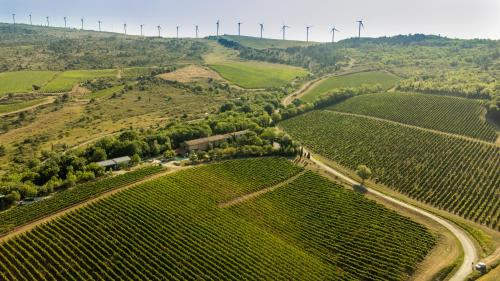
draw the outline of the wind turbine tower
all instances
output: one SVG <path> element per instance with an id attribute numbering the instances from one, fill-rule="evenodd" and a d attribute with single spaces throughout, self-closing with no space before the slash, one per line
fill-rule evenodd
<path id="1" fill-rule="evenodd" d="M 84 23 L 84 19 L 82 17 L 81 19 L 81 30 L 83 30 Z"/>
<path id="2" fill-rule="evenodd" d="M 283 36 L 283 40 L 286 40 L 286 29 L 291 27 L 284 24 L 282 27 Z"/>
<path id="3" fill-rule="evenodd" d="M 196 39 L 198 39 L 199 26 L 197 24 L 195 27 Z"/>
<path id="4" fill-rule="evenodd" d="M 335 35 L 335 31 L 341 32 L 338 30 L 334 27 L 333 26 L 331 30 L 332 36 L 332 43 L 334 43 Z"/>
<path id="5" fill-rule="evenodd" d="M 179 30 L 180 26 L 176 26 L 176 39 L 179 39 Z"/>
<path id="6" fill-rule="evenodd" d="M 140 27 L 140 35 L 143 36 L 143 26 L 145 25 L 141 24 Z"/>
<path id="7" fill-rule="evenodd" d="M 260 37 L 262 40 L 263 36 L 264 24 L 262 23 L 258 24 L 260 25 Z"/>
<path id="8" fill-rule="evenodd" d="M 161 26 L 159 25 L 157 26 L 158 32 L 158 37 L 161 37 Z"/>
<path id="9" fill-rule="evenodd" d="M 30 25 L 32 25 L 32 15 L 30 14 L 29 13 Z"/>
<path id="10" fill-rule="evenodd" d="M 355 22 L 359 23 L 358 24 L 358 38 L 360 38 L 360 36 L 361 28 L 365 29 L 364 28 L 363 20 L 360 20 Z"/>
<path id="11" fill-rule="evenodd" d="M 126 36 L 127 32 L 127 25 L 125 22 L 123 26 L 124 26 L 124 33 Z"/>
<path id="12" fill-rule="evenodd" d="M 68 18 L 64 17 L 64 27 L 67 28 L 67 19 Z"/>
<path id="13" fill-rule="evenodd" d="M 219 37 L 219 32 L 220 24 L 220 20 L 217 20 L 216 25 L 217 27 L 216 36 Z"/>
<path id="14" fill-rule="evenodd" d="M 101 25 L 102 21 L 100 19 L 98 22 L 99 28 L 99 32 L 101 32 Z"/>
<path id="15" fill-rule="evenodd" d="M 50 26 L 49 17 L 48 15 L 46 18 L 47 23 L 47 27 L 49 27 Z"/>
<path id="16" fill-rule="evenodd" d="M 13 21 L 14 26 L 16 24 L 15 17 L 15 13 L 13 13 L 12 15 Z"/>
<path id="17" fill-rule="evenodd" d="M 309 42 L 309 31 L 311 27 L 312 29 L 312 26 L 306 26 L 306 42 Z"/>
<path id="18" fill-rule="evenodd" d="M 238 22 L 237 25 L 238 23 L 238 36 L 241 36 L 241 26 L 242 22 Z"/>

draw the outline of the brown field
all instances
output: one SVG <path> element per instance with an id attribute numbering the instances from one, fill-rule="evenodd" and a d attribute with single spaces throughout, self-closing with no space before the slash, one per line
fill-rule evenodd
<path id="1" fill-rule="evenodd" d="M 175 71 L 158 75 L 158 77 L 166 80 L 179 82 L 184 83 L 196 82 L 201 80 L 212 79 L 220 81 L 224 80 L 218 73 L 208 68 L 197 65 L 188 65 L 188 66 L 178 69 Z"/>

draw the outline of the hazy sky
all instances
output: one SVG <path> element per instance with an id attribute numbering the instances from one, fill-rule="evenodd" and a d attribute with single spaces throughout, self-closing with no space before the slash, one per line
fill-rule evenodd
<path id="1" fill-rule="evenodd" d="M 29 22 L 28 14 L 33 14 L 33 24 L 45 24 L 45 17 L 49 15 L 51 25 L 63 26 L 63 16 L 68 16 L 68 24 L 73 27 L 80 27 L 80 18 L 85 18 L 85 29 L 97 29 L 97 21 L 101 18 L 103 30 L 123 32 L 123 22 L 127 22 L 128 34 L 139 34 L 139 24 L 145 24 L 144 31 L 146 35 L 157 35 L 156 25 L 161 25 L 163 29 L 162 36 L 175 36 L 175 26 L 180 25 L 180 36 L 194 36 L 194 25 L 200 25 L 200 36 L 214 34 L 217 19 L 221 19 L 221 33 L 237 34 L 237 21 L 242 21 L 242 35 L 258 36 L 259 32 L 258 23 L 262 22 L 265 26 L 264 37 L 281 38 L 280 27 L 284 22 L 291 27 L 287 32 L 287 39 L 305 40 L 305 25 L 312 25 L 310 39 L 316 41 L 328 41 L 331 37 L 329 30 L 333 24 L 341 31 L 336 34 L 336 39 L 348 38 L 357 34 L 356 20 L 363 19 L 366 27 L 361 35 L 372 37 L 414 33 L 437 34 L 455 38 L 485 38 L 500 39 L 500 0 L 353 0 L 349 1 L 319 0 L 189 0 L 63 0 L 0 0 L 0 22 L 12 22 L 12 13 L 16 13 L 17 22 Z"/>

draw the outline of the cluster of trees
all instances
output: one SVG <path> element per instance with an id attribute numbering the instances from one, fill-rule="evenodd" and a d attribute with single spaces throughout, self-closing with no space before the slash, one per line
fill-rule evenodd
<path id="1" fill-rule="evenodd" d="M 218 41 L 223 46 L 234 49 L 239 51 L 240 57 L 251 60 L 256 60 L 293 65 L 306 68 L 313 70 L 318 70 L 321 68 L 338 69 L 337 64 L 346 60 L 347 58 L 343 48 L 339 48 L 335 45 L 329 44 L 323 44 L 306 47 L 292 47 L 285 49 L 274 48 L 268 49 L 256 49 L 244 46 L 234 41 L 224 38 L 219 38 Z"/>

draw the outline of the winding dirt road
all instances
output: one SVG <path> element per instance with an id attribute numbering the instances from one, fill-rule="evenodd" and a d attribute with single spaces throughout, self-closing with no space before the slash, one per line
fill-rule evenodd
<path id="1" fill-rule="evenodd" d="M 462 264 L 459 268 L 449 280 L 450 281 L 460 281 L 465 280 L 468 275 L 472 272 L 472 263 L 478 261 L 478 251 L 472 239 L 460 228 L 444 219 L 419 208 L 401 201 L 377 191 L 366 187 L 366 191 L 374 195 L 380 197 L 410 210 L 418 213 L 435 221 L 443 226 L 456 236 L 462 247 L 464 255 Z M 343 174 L 311 156 L 311 161 L 313 162 L 325 171 L 337 177 L 348 184 L 355 185 L 361 185 L 358 182 Z"/>

